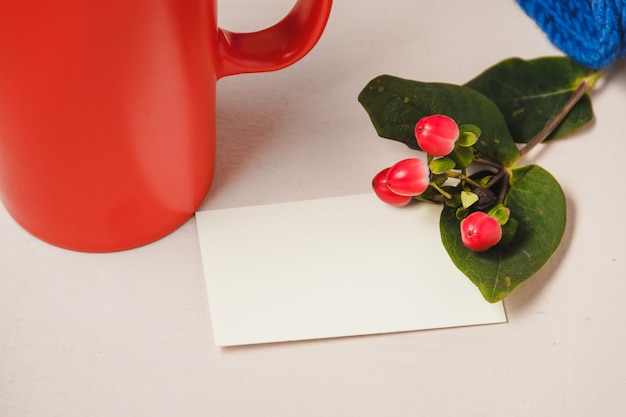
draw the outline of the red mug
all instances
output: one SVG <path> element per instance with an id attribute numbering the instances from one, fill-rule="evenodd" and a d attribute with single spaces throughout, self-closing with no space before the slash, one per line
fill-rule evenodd
<path id="1" fill-rule="evenodd" d="M 74 0 L 18 0 L 3 2 L 0 14 L 0 196 L 8 212 L 21 226 L 35 236 L 54 245 L 78 251 L 99 252 L 123 250 L 150 243 L 172 232 L 192 216 L 208 192 L 213 175 L 215 152 L 215 81 L 227 75 L 277 70 L 290 65 L 308 53 L 320 37 L 329 16 L 332 0 L 298 0 L 285 18 L 273 26 L 254 33 L 232 33 L 216 26 L 216 0 L 118 0 L 96 1 Z"/>

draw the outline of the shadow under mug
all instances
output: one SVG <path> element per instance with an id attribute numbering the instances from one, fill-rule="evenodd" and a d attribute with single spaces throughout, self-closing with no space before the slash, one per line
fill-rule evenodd
<path id="1" fill-rule="evenodd" d="M 44 241 L 68 249 L 91 252 L 119 251 L 150 243 L 172 232 L 192 216 L 209 190 L 214 170 L 215 148 L 215 89 L 218 78 L 235 74 L 278 70 L 295 62 L 308 53 L 321 36 L 329 16 L 332 0 L 298 0 L 285 18 L 273 26 L 255 33 L 234 33 L 217 27 L 216 0 L 113 0 L 101 1 L 67 0 L 23 0 L 4 3 L 0 15 L 0 196 L 8 212 L 24 229 Z"/>

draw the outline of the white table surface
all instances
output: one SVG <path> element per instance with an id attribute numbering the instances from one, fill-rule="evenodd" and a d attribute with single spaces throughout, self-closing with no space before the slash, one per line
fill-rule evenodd
<path id="1" fill-rule="evenodd" d="M 135 250 L 106 254 L 75 253 L 47 245 L 28 235 L 0 208 L 0 417 L 221 416 L 564 416 L 620 416 L 626 403 L 626 289 L 624 160 L 624 108 L 626 104 L 626 67 L 623 63 L 608 75 L 605 84 L 593 93 L 597 121 L 588 129 L 568 140 L 540 148 L 529 156 L 557 176 L 569 197 L 569 225 L 561 248 L 550 264 L 505 300 L 509 324 L 230 348 L 214 347 L 194 218 L 163 240 Z M 527 58 L 560 54 L 513 0 L 443 0 L 427 2 L 412 0 L 337 0 L 325 34 L 312 53 L 292 67 L 275 73 L 234 76 L 218 83 L 218 163 L 214 185 L 201 209 L 224 208 L 369 192 L 370 178 L 380 169 L 414 152 L 398 143 L 377 138 L 366 114 L 357 101 L 358 92 L 373 77 L 385 73 L 426 81 L 464 83 L 492 64 L 512 56 Z M 219 7 L 222 26 L 235 30 L 256 30 L 280 18 L 294 2 L 287 0 L 222 0 Z"/>

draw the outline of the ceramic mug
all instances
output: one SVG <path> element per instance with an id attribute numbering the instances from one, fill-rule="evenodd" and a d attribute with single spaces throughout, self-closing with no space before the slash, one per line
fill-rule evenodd
<path id="1" fill-rule="evenodd" d="M 79 251 L 100 252 L 123 250 L 150 243 L 175 230 L 192 216 L 208 191 L 213 176 L 215 152 L 215 81 L 227 75 L 278 70 L 302 58 L 316 44 L 327 22 L 332 0 L 298 0 L 285 18 L 273 26 L 255 33 L 232 33 L 216 26 L 216 0 L 22 0 L 3 3 L 0 18 L 0 196 L 8 212 L 21 226 L 35 236 L 54 245 Z"/>

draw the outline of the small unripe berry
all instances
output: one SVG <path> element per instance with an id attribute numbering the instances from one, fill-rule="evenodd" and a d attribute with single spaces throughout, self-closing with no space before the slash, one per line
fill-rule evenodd
<path id="1" fill-rule="evenodd" d="M 394 193 L 405 196 L 416 196 L 423 193 L 428 187 L 430 182 L 430 171 L 426 163 L 417 158 L 409 158 L 398 162 L 390 168 L 387 177 L 387 182 L 388 186 Z"/>
<path id="2" fill-rule="evenodd" d="M 479 211 L 471 214 L 461 221 L 460 228 L 462 241 L 468 249 L 479 252 L 485 251 L 497 244 L 502 239 L 502 231 L 500 223 L 493 217 Z"/>
<path id="3" fill-rule="evenodd" d="M 454 150 L 455 142 L 459 138 L 460 132 L 459 128 L 456 122 L 448 116 L 438 114 L 424 117 L 418 121 L 415 127 L 415 134 L 419 147 L 428 154 L 435 157 L 445 156 L 449 154 Z"/>
<path id="4" fill-rule="evenodd" d="M 400 207 L 407 205 L 412 199 L 412 196 L 403 196 L 395 193 L 389 189 L 387 182 L 387 176 L 390 168 L 386 168 L 378 173 L 372 180 L 372 187 L 375 193 L 380 200 L 393 206 Z"/>

